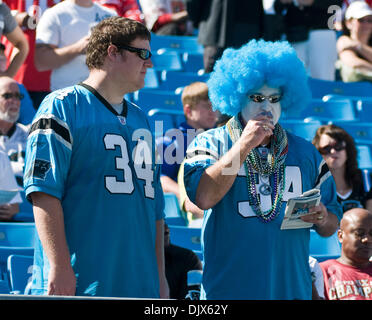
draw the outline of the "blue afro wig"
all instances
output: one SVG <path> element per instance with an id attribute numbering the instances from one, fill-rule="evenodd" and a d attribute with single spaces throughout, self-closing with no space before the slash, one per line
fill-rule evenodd
<path id="1" fill-rule="evenodd" d="M 281 102 L 281 107 L 285 114 L 289 114 L 292 112 L 297 112 L 310 103 L 311 93 L 308 83 L 308 77 L 304 66 L 297 56 L 295 51 L 291 45 L 285 41 L 269 42 L 262 40 L 252 40 L 238 49 L 229 48 L 225 50 L 221 58 L 217 61 L 208 81 L 209 96 L 214 109 L 230 116 L 234 116 L 240 112 L 246 102 L 247 94 L 253 93 L 265 84 L 274 88 L 281 88 L 283 95 Z"/>

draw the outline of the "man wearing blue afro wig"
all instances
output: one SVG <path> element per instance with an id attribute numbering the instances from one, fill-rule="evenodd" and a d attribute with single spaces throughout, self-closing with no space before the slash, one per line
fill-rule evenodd
<path id="1" fill-rule="evenodd" d="M 322 236 L 330 236 L 336 231 L 342 211 L 338 203 L 334 180 L 323 159 L 311 143 L 284 130 L 278 122 L 283 110 L 289 114 L 300 109 L 308 103 L 310 96 L 305 69 L 288 42 L 269 42 L 253 40 L 239 49 L 227 49 L 217 63 L 208 82 L 210 98 L 213 108 L 232 117 L 225 125 L 199 134 L 189 146 L 184 164 L 184 181 L 188 197 L 200 208 L 205 210 L 202 237 L 204 264 L 201 298 L 209 299 L 312 299 L 312 283 L 309 265 L 309 250 L 310 226 Z M 296 229 L 282 228 L 287 200 L 312 189 L 320 189 L 321 202 L 309 208 L 307 215 L 297 219 L 300 223 Z"/>

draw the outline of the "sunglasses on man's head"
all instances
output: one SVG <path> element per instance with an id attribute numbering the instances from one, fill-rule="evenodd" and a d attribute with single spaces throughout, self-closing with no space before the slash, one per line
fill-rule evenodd
<path id="1" fill-rule="evenodd" d="M 13 98 L 15 98 L 19 100 L 22 100 L 24 97 L 24 95 L 20 93 L 14 92 L 16 93 L 9 92 L 5 92 L 7 93 L 3 93 L 1 96 L 6 100 Z"/>
<path id="2" fill-rule="evenodd" d="M 343 142 L 339 142 L 335 144 L 332 144 L 319 148 L 319 152 L 323 155 L 325 155 L 330 154 L 332 149 L 333 149 L 338 152 L 339 151 L 346 149 L 346 144 L 343 140 Z"/>
<path id="3" fill-rule="evenodd" d="M 141 58 L 143 60 L 148 60 L 150 57 L 151 59 L 152 54 L 149 50 L 142 48 L 137 48 L 125 45 L 114 45 L 119 49 L 121 49 L 136 53 L 140 59 Z"/>
<path id="4" fill-rule="evenodd" d="M 263 95 L 259 94 L 252 94 L 248 97 L 254 102 L 259 103 L 265 102 L 263 101 L 267 100 L 271 103 L 276 103 L 280 101 L 282 97 L 282 95 L 280 94 L 276 94 L 268 96 Z"/>

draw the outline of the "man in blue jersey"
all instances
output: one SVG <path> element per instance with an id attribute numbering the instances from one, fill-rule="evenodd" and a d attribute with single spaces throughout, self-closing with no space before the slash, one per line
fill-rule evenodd
<path id="1" fill-rule="evenodd" d="M 282 129 L 278 121 L 282 112 L 289 113 L 301 108 L 309 102 L 310 96 L 305 69 L 288 42 L 269 42 L 253 40 L 239 49 L 227 49 L 216 65 L 207 84 L 213 108 L 233 117 L 223 127 L 212 129 L 198 135 L 188 148 L 184 168 L 184 181 L 188 196 L 197 206 L 207 211 L 204 218 L 202 238 L 204 260 L 201 298 L 209 299 L 312 299 L 312 284 L 309 266 L 309 228 L 290 229 L 280 230 L 287 200 L 314 188 L 321 189 L 321 203 L 309 209 L 309 215 L 300 219 L 311 224 L 321 236 L 331 236 L 336 230 L 341 211 L 337 201 L 334 182 L 328 168 L 319 153 L 309 142 Z"/>
<path id="2" fill-rule="evenodd" d="M 34 119 L 28 139 L 24 186 L 28 198 L 32 200 L 38 236 L 35 247 L 32 292 L 36 294 L 63 295 L 87 295 L 119 297 L 167 298 L 169 290 L 166 282 L 164 269 L 163 218 L 164 200 L 160 182 L 160 168 L 155 162 L 155 149 L 147 119 L 139 108 L 123 99 L 124 94 L 143 88 L 147 68 L 152 67 L 150 47 L 150 34 L 142 23 L 120 17 L 102 20 L 92 31 L 87 48 L 86 62 L 90 70 L 89 76 L 83 83 L 53 92 L 45 98 Z"/>

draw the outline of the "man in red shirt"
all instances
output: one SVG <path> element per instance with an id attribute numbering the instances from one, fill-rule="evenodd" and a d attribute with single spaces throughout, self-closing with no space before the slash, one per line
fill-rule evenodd
<path id="1" fill-rule="evenodd" d="M 11 10 L 18 24 L 22 29 L 28 41 L 30 50 L 28 55 L 25 61 L 18 71 L 14 79 L 25 86 L 33 102 L 34 109 L 37 109 L 42 100 L 50 91 L 50 71 L 46 71 L 40 72 L 36 70 L 34 63 L 35 40 L 37 23 L 43 12 L 47 9 L 61 1 L 59 0 L 4 0 Z M 5 40 L 6 49 L 5 53 L 8 58 L 11 57 L 13 50 L 13 46 Z"/>
<path id="2" fill-rule="evenodd" d="M 341 257 L 336 260 L 332 259 L 320 263 L 323 272 L 325 289 L 325 298 L 329 300 L 372 300 L 372 264 L 371 260 L 372 254 L 372 213 L 362 208 L 355 208 L 345 212 L 338 233 L 339 240 L 342 245 L 342 250 Z"/>

